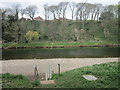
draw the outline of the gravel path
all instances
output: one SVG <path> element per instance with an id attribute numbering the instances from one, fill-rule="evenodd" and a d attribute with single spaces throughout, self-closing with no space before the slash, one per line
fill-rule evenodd
<path id="1" fill-rule="evenodd" d="M 63 72 L 77 68 L 87 66 L 91 66 L 91 65 L 104 63 L 111 62 L 118 62 L 118 58 L 59 58 L 55 59 L 33 59 L 29 60 L 25 59 L 27 60 L 23 59 L 13 60 L 4 61 L 0 61 L 0 68 L 2 68 L 2 70 L 0 70 L 0 73 L 6 73 L 8 72 L 12 74 L 18 74 L 29 75 L 33 75 L 34 71 L 34 67 L 37 66 L 39 74 L 40 73 L 44 73 L 48 71 L 48 68 L 49 64 L 52 65 L 52 69 L 54 73 L 57 73 L 57 64 L 60 64 L 61 66 L 61 72 Z"/>

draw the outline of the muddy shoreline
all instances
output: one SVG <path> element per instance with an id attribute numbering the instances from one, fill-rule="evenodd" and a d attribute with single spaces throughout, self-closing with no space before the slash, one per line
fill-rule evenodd
<path id="1" fill-rule="evenodd" d="M 2 46 L 2 49 L 17 49 L 21 48 L 19 49 L 26 48 L 70 48 L 83 47 L 120 47 L 120 45 L 118 44 L 114 44 L 116 45 L 85 45 L 71 46 L 41 46 L 31 47 L 33 46 L 29 47 L 11 47 L 3 48 Z"/>

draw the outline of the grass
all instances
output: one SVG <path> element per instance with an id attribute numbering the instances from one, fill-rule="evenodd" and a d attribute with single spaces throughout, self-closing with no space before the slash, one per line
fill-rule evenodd
<path id="1" fill-rule="evenodd" d="M 70 46 L 74 46 L 87 45 L 87 46 L 94 45 L 110 45 L 115 43 L 107 42 L 83 42 L 79 43 L 75 42 L 71 42 L 67 43 L 63 42 L 53 42 L 55 43 L 47 42 L 42 42 L 40 43 L 18 43 L 20 44 L 14 43 L 5 43 L 1 46 L 4 48 L 17 47 L 61 47 L 61 46 L 65 47 Z"/>
<path id="2" fill-rule="evenodd" d="M 37 83 L 39 82 L 33 81 L 28 81 L 30 80 L 26 77 L 22 75 L 12 75 L 8 73 L 4 74 L 2 74 L 2 87 L 5 88 L 30 88 L 35 87 L 41 84 Z"/>
<path id="3" fill-rule="evenodd" d="M 0 48 L 2 48 L 2 44 L 0 42 Z"/>
<path id="4" fill-rule="evenodd" d="M 62 73 L 61 74 L 59 78 L 57 74 L 53 74 L 53 78 L 51 78 L 55 80 L 55 84 L 46 85 L 36 84 L 36 83 L 32 81 L 32 82 L 27 79 L 26 77 L 19 75 L 3 74 L 2 76 L 3 88 L 7 88 L 24 87 L 29 88 L 33 87 L 44 88 L 118 88 L 118 81 L 119 73 L 118 66 L 118 62 L 113 62 L 109 63 L 101 64 L 90 66 L 79 68 Z M 93 75 L 97 77 L 98 79 L 94 81 L 89 81 L 83 78 L 82 75 L 87 75 L 85 74 Z"/>
<path id="5" fill-rule="evenodd" d="M 117 62 L 113 62 L 111 63 L 102 64 L 96 65 L 98 64 L 91 66 L 89 66 L 81 68 L 76 69 L 63 73 L 62 72 L 60 77 L 59 78 L 57 74 L 55 74 L 53 75 L 53 79 L 55 79 L 56 84 L 51 87 L 56 87 L 58 88 L 62 87 L 67 88 L 118 88 L 118 79 L 119 75 L 118 72 L 119 74 L 118 69 L 118 64 Z M 95 81 L 89 81 L 83 78 L 82 75 L 93 75 L 97 77 L 98 79 Z M 50 87 L 52 86 L 48 86 Z"/>
<path id="6" fill-rule="evenodd" d="M 28 78 L 21 75 L 11 75 L 12 74 L 6 73 L 6 74 L 2 74 L 2 86 L 3 86 L 3 88 L 22 88 L 22 87 L 27 87 L 27 86 L 30 86 L 29 80 L 27 79 Z M 28 83 L 26 84 L 26 83 Z M 27 84 L 29 84 L 27 85 Z"/>

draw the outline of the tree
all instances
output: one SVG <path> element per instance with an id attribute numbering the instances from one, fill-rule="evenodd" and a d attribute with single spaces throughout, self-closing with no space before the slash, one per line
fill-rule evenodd
<path id="1" fill-rule="evenodd" d="M 60 19 L 61 13 L 61 11 L 62 9 L 60 5 L 61 4 L 57 5 L 56 10 L 56 14 L 58 18 L 59 19 Z"/>
<path id="2" fill-rule="evenodd" d="M 114 14 L 114 17 L 118 17 L 118 5 L 111 5 L 107 6 L 108 11 L 109 11 Z"/>
<path id="3" fill-rule="evenodd" d="M 90 18 L 91 6 L 91 4 L 89 3 L 85 3 L 83 9 L 84 10 L 83 13 L 83 20 L 88 20 L 86 19 Z"/>
<path id="4" fill-rule="evenodd" d="M 2 8 L 0 9 L 1 19 L 1 25 L 2 29 L 1 27 L 2 31 L 1 30 L 2 34 L 3 44 L 5 42 L 9 42 L 13 40 L 15 38 L 12 38 L 11 33 L 8 31 L 10 31 L 9 26 L 10 28 L 10 23 L 11 23 L 8 17 L 8 13 L 11 11 L 9 8 Z M 8 21 L 7 19 L 8 18 Z"/>
<path id="5" fill-rule="evenodd" d="M 85 11 L 85 6 L 86 2 L 84 3 L 77 3 L 76 6 L 77 10 L 76 8 L 76 20 L 79 20 L 77 19 L 82 20 L 83 20 L 84 15 L 86 10 Z"/>
<path id="6" fill-rule="evenodd" d="M 18 15 L 20 11 L 20 6 L 22 5 L 18 4 L 13 4 L 11 10 L 10 14 L 14 16 L 14 20 L 17 21 L 19 17 Z"/>
<path id="7" fill-rule="evenodd" d="M 95 4 L 91 4 L 91 20 L 94 20 L 94 16 L 96 11 L 96 5 Z"/>
<path id="8" fill-rule="evenodd" d="M 49 20 L 49 8 L 47 4 L 44 4 L 44 9 L 45 15 L 44 13 L 45 16 L 45 20 Z"/>
<path id="9" fill-rule="evenodd" d="M 109 11 L 107 12 L 105 12 L 101 13 L 100 18 L 98 19 L 103 20 L 109 20 L 113 18 L 114 16 L 114 14 Z"/>
<path id="10" fill-rule="evenodd" d="M 99 20 L 100 15 L 103 10 L 103 8 L 102 4 L 95 4 L 97 5 L 96 16 L 97 18 L 95 19 Z"/>
<path id="11" fill-rule="evenodd" d="M 27 7 L 26 7 L 25 11 L 26 9 L 26 13 L 33 21 L 34 16 L 36 13 L 38 9 L 35 5 L 31 5 Z"/>
<path id="12" fill-rule="evenodd" d="M 102 4 L 94 4 L 94 8 L 93 11 L 94 9 L 93 13 L 94 17 L 93 15 L 93 20 L 96 20 L 97 19 L 98 21 L 99 17 L 99 16 L 102 10 Z"/>
<path id="13" fill-rule="evenodd" d="M 23 19 L 23 15 L 25 14 L 25 9 L 20 9 L 20 13 Z"/>
<path id="14" fill-rule="evenodd" d="M 11 9 L 9 8 L 0 8 L 0 13 L 2 21 L 5 20 L 11 11 Z"/>
<path id="15" fill-rule="evenodd" d="M 61 2 L 60 1 L 59 6 L 63 20 L 66 18 L 66 11 L 68 4 L 68 2 Z"/>
<path id="16" fill-rule="evenodd" d="M 69 5 L 70 9 L 72 14 L 71 15 L 73 21 L 74 16 L 74 12 L 76 7 L 76 3 L 75 2 L 71 2 Z"/>
<path id="17" fill-rule="evenodd" d="M 57 7 L 56 5 L 51 5 L 50 7 L 49 5 L 49 10 L 53 15 L 54 21 L 56 19 L 56 15 Z"/>
<path id="18" fill-rule="evenodd" d="M 5 20 L 6 15 L 5 15 L 7 11 L 6 9 L 0 9 L 0 15 L 2 20 Z"/>
<path id="19" fill-rule="evenodd" d="M 76 4 L 76 8 L 77 8 L 75 13 L 76 19 L 76 20 L 80 19 L 81 21 L 83 17 L 83 13 L 84 7 L 87 2 L 87 0 L 83 3 L 78 3 Z"/>

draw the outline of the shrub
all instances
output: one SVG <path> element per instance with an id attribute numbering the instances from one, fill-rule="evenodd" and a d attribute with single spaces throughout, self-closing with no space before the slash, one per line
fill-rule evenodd
<path id="1" fill-rule="evenodd" d="M 25 36 L 26 38 L 29 42 L 33 41 L 37 41 L 39 38 L 39 33 L 35 31 L 28 31 Z"/>

